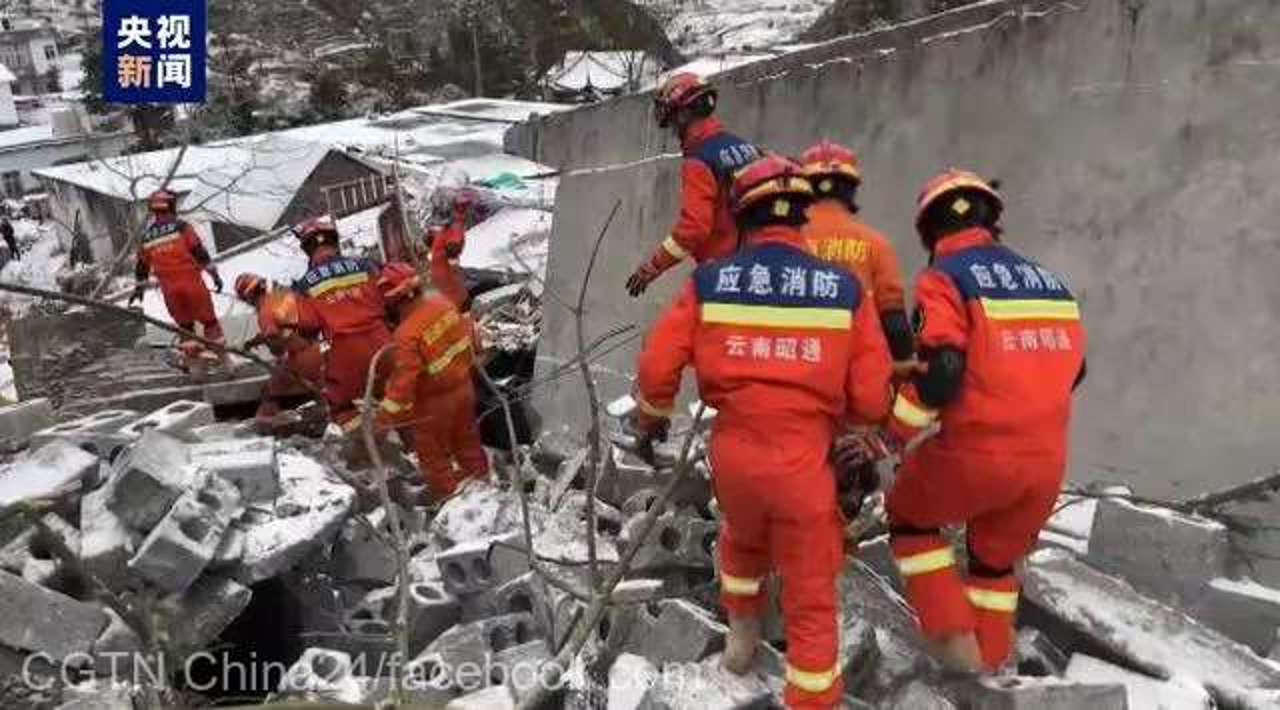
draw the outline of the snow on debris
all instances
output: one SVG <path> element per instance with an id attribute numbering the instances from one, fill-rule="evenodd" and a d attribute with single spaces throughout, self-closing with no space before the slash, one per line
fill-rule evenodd
<path id="1" fill-rule="evenodd" d="M 516 208 L 505 208 L 467 232 L 466 243 L 460 262 L 464 268 L 481 269 L 522 274 L 531 272 L 540 279 L 544 276 L 549 252 L 549 238 L 553 214 L 543 210 Z"/>
<path id="2" fill-rule="evenodd" d="M 1065 494 L 1059 497 L 1056 507 L 1046 526 L 1048 530 L 1086 540 L 1090 537 L 1098 503 L 1097 499 L 1081 497 Z"/>
<path id="3" fill-rule="evenodd" d="M 1215 578 L 1208 583 L 1213 587 L 1222 591 L 1268 602 L 1272 604 L 1280 605 L 1280 590 L 1260 584 L 1250 579 L 1235 580 L 1220 578 Z"/>
<path id="4" fill-rule="evenodd" d="M 1069 680 L 1093 683 L 1116 683 L 1125 685 L 1129 707 L 1135 710 L 1207 710 L 1213 706 L 1209 695 L 1202 685 L 1192 680 L 1177 677 L 1167 680 L 1158 679 L 1139 674 L 1087 655 L 1077 653 L 1072 656 L 1064 676 Z"/>
<path id="5" fill-rule="evenodd" d="M 682 52 L 693 55 L 726 50 L 758 49 L 791 43 L 816 22 L 823 12 L 834 4 L 834 0 L 641 0 L 641 4 L 663 19 L 667 34 Z"/>

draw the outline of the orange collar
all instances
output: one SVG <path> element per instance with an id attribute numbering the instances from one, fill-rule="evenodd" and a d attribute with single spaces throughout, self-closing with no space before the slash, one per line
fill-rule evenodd
<path id="1" fill-rule="evenodd" d="M 745 236 L 746 241 L 749 245 L 754 246 L 770 243 L 779 243 L 801 248 L 804 248 L 805 242 L 799 228 L 782 225 L 769 225 L 754 231 Z"/>
<path id="2" fill-rule="evenodd" d="M 696 120 L 682 131 L 681 140 L 682 150 L 687 153 L 695 151 L 705 141 L 712 136 L 722 132 L 724 128 L 722 122 L 717 118 L 713 116 Z"/>
<path id="3" fill-rule="evenodd" d="M 994 244 L 996 240 L 989 230 L 979 227 L 975 227 L 949 234 L 942 238 L 935 244 L 934 257 L 942 257 L 969 248 Z"/>

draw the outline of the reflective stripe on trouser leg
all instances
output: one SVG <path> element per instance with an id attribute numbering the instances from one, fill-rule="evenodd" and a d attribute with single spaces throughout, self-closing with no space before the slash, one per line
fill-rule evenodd
<path id="1" fill-rule="evenodd" d="M 717 556 L 719 563 L 720 587 L 720 602 L 729 613 L 736 616 L 758 616 L 764 613 L 767 597 L 763 592 L 763 581 L 768 569 L 768 560 L 766 552 L 736 542 L 728 523 L 721 525 L 717 543 Z"/>
<path id="2" fill-rule="evenodd" d="M 997 577 L 970 576 L 967 581 L 966 595 L 973 608 L 976 621 L 976 634 L 982 654 L 984 666 L 993 671 L 998 669 L 1009 659 L 1014 643 L 1014 623 L 1019 597 L 1019 586 L 1016 578 L 1011 574 Z"/>
<path id="3" fill-rule="evenodd" d="M 937 638 L 974 630 L 974 614 L 955 564 L 955 555 L 949 543 L 939 534 L 903 534 L 891 528 L 890 539 L 891 547 L 909 602 L 918 615 L 922 632 L 928 637 Z"/>

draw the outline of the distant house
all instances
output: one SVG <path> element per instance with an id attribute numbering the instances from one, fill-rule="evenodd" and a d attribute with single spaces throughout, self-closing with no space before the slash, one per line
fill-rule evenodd
<path id="1" fill-rule="evenodd" d="M 13 93 L 20 95 L 51 93 L 61 91 L 59 74 L 60 60 L 56 30 L 51 26 L 39 21 L 0 16 L 0 64 L 4 64 L 15 76 Z"/>
<path id="2" fill-rule="evenodd" d="M 563 102 L 588 103 L 623 94 L 635 92 L 652 83 L 663 69 L 662 63 L 656 57 L 641 51 L 572 51 L 566 53 L 561 61 L 547 71 L 542 80 L 543 95 L 548 99 Z"/>
<path id="3" fill-rule="evenodd" d="M 4 65 L 0 63 L 0 129 L 13 128 L 19 125 L 19 116 L 13 90 L 13 86 L 17 80 L 16 76 Z"/>
<path id="4" fill-rule="evenodd" d="M 388 191 L 377 192 L 376 186 L 385 182 L 380 171 L 363 159 L 321 144 L 268 135 L 188 147 L 175 169 L 179 148 L 44 169 L 34 172 L 49 193 L 52 215 L 68 245 L 77 231 L 87 237 L 94 262 L 109 261 L 132 240 L 128 225 L 143 223 L 146 198 L 172 170 L 169 188 L 180 195 L 179 208 L 214 255 L 257 236 L 331 211 L 331 188 L 365 182 L 369 185 L 344 206 L 346 211 L 367 208 L 389 198 Z"/>
<path id="5" fill-rule="evenodd" d="M 0 195 L 11 200 L 40 189 L 40 184 L 33 175 L 33 171 L 66 163 L 83 161 L 96 157 L 106 158 L 116 156 L 123 152 L 132 140 L 132 130 L 124 130 L 101 133 L 90 133 L 87 129 L 87 118 L 74 108 L 66 107 L 49 112 L 47 124 L 0 130 Z M 4 115 L 7 90 L 0 87 L 0 116 Z M 11 95 L 7 105 L 12 105 Z"/>

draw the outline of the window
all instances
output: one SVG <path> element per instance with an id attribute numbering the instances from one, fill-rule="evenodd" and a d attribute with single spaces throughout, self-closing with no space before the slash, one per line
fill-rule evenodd
<path id="1" fill-rule="evenodd" d="M 6 17 L 7 18 L 0 18 L 0 29 L 3 29 L 4 31 L 8 31 L 12 30 L 12 23 L 11 19 Z"/>
<path id="2" fill-rule="evenodd" d="M 51 61 L 57 60 L 58 55 L 56 45 L 50 44 L 43 47 L 45 59 Z"/>
<path id="3" fill-rule="evenodd" d="M 6 195 L 11 198 L 18 198 L 22 196 L 23 192 L 21 177 L 20 172 L 16 171 L 3 172 L 2 178 L 3 182 L 3 188 Z"/>

